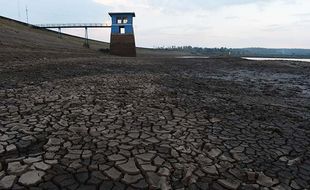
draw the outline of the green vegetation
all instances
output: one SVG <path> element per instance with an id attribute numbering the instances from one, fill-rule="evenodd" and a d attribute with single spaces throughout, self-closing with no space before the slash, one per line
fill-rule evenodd
<path id="1" fill-rule="evenodd" d="M 228 48 L 224 47 L 218 48 L 205 48 L 188 46 L 184 46 L 180 47 L 173 46 L 171 47 L 160 47 L 156 49 L 158 49 L 170 51 L 179 51 L 189 53 L 196 55 L 215 56 L 226 56 L 247 57 L 275 57 L 296 58 L 310 58 L 310 49 L 279 49 L 257 48 Z"/>

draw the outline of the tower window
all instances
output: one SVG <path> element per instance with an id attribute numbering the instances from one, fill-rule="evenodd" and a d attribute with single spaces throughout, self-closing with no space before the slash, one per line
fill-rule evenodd
<path id="1" fill-rule="evenodd" d="M 117 17 L 117 24 L 122 24 L 123 21 L 121 17 Z"/>
<path id="2" fill-rule="evenodd" d="M 129 18 L 125 17 L 123 19 L 123 24 L 127 24 L 128 23 L 128 19 Z"/>
<path id="3" fill-rule="evenodd" d="M 125 34 L 126 33 L 125 28 L 126 27 L 120 27 L 119 30 L 120 35 L 121 34 Z"/>

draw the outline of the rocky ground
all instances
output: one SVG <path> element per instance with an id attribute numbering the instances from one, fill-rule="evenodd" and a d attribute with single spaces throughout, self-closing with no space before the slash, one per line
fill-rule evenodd
<path id="1" fill-rule="evenodd" d="M 277 61 L 267 62 L 259 62 L 236 59 L 187 59 L 165 58 L 122 58 L 97 57 L 93 58 L 71 58 L 52 60 L 44 60 L 0 62 L 0 189 L 164 189 L 212 189 L 216 190 L 229 189 L 241 189 L 245 190 L 258 189 L 287 190 L 310 189 L 310 63 Z"/>

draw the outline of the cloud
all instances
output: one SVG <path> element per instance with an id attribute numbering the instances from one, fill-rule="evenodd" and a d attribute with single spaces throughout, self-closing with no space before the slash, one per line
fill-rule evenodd
<path id="1" fill-rule="evenodd" d="M 112 6 L 124 4 L 128 4 L 128 0 L 93 0 L 97 3 L 100 3 L 107 6 Z"/>
<path id="2" fill-rule="evenodd" d="M 186 12 L 194 10 L 211 10 L 229 6 L 255 3 L 261 5 L 272 0 L 232 0 L 216 0 L 218 1 L 210 0 L 197 0 L 193 1 L 185 0 L 93 0 L 94 2 L 102 4 L 109 7 L 113 9 L 126 9 L 131 8 L 135 9 L 138 7 L 151 8 L 158 9 L 166 13 L 175 13 Z"/>
<path id="3" fill-rule="evenodd" d="M 108 7 L 112 10 L 126 10 L 130 9 L 145 8 L 149 8 L 148 0 L 94 0 L 94 2 L 104 5 Z"/>
<path id="4" fill-rule="evenodd" d="M 301 13 L 293 14 L 293 16 L 302 17 L 310 17 L 310 12 L 306 13 Z"/>
<path id="5" fill-rule="evenodd" d="M 21 8 L 27 5 L 29 9 L 30 23 L 43 23 L 100 22 L 104 23 L 111 20 L 107 12 L 130 11 L 136 12 L 136 17 L 134 23 L 137 45 L 140 46 L 150 47 L 157 46 L 186 45 L 210 47 L 218 47 L 222 46 L 233 47 L 259 46 L 268 47 L 291 47 L 310 48 L 310 40 L 309 36 L 310 26 L 310 0 L 82 0 L 78 1 L 74 0 L 56 0 L 52 1 L 32 0 L 20 0 L 21 4 Z M 0 6 L 0 11 L 3 16 L 19 19 L 25 21 L 25 14 L 18 15 L 16 0 L 9 1 L 1 0 L 3 6 Z M 89 31 L 90 37 L 100 40 L 109 41 L 110 37 L 110 30 L 97 30 L 93 29 Z M 84 37 L 84 30 L 75 32 Z M 88 11 L 84 12 L 86 6 Z M 74 5 L 74 9 L 70 8 Z"/>
<path id="6" fill-rule="evenodd" d="M 94 2 L 99 3 L 110 11 L 132 11 L 136 12 L 135 25 L 135 32 L 138 46 L 146 46 L 150 47 L 168 45 L 190 45 L 197 46 L 218 47 L 222 46 L 235 47 L 255 46 L 278 47 L 282 44 L 282 47 L 298 45 L 300 46 L 302 40 L 296 40 L 296 38 L 306 38 L 307 34 L 306 30 L 309 26 L 303 26 L 303 30 L 295 29 L 296 27 L 301 28 L 301 24 L 297 25 L 296 22 L 303 20 L 306 22 L 305 18 L 307 15 L 292 16 L 301 13 L 307 13 L 310 6 L 310 0 L 216 0 L 197 0 L 193 1 L 187 0 L 93 0 Z"/>

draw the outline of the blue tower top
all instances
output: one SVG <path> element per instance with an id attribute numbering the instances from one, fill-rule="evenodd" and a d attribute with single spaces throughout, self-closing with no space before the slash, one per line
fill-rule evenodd
<path id="1" fill-rule="evenodd" d="M 122 12 L 118 13 L 109 13 L 112 19 L 112 23 L 111 30 L 112 35 L 115 34 L 123 35 L 128 34 L 132 34 L 134 33 L 133 26 L 133 17 L 135 17 L 135 13 L 131 12 Z"/>

